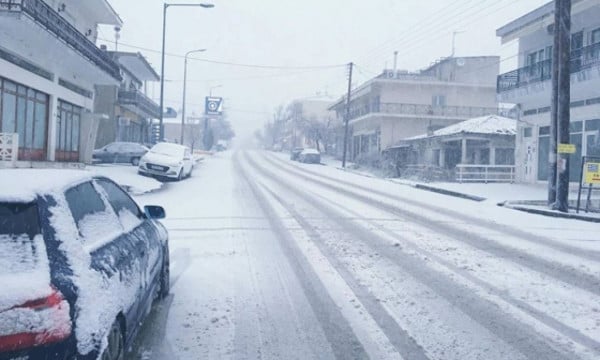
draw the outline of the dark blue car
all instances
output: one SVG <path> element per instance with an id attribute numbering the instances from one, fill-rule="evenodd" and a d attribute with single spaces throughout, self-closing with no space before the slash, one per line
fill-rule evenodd
<path id="1" fill-rule="evenodd" d="M 164 218 L 165 212 L 161 207 L 151 206 L 141 210 L 131 197 L 116 184 L 107 178 L 95 177 L 84 171 L 58 170 L 2 170 L 0 184 L 0 359 L 87 359 L 122 360 L 155 300 L 166 297 L 169 291 L 169 255 L 167 230 L 156 219 Z"/>

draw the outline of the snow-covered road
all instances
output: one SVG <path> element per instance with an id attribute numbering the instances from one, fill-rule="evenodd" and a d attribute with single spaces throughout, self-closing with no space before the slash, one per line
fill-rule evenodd
<path id="1" fill-rule="evenodd" d="M 599 359 L 600 353 L 600 233 L 598 224 L 546 218 L 476 202 L 444 196 L 323 166 L 292 163 L 284 157 L 264 152 L 242 151 L 234 153 L 221 153 L 202 164 L 191 179 L 137 199 L 140 203 L 164 205 L 169 216 L 165 223 L 170 230 L 172 296 L 153 311 L 136 343 L 134 354 L 137 359 L 252 359 L 256 358 L 277 359 Z"/>

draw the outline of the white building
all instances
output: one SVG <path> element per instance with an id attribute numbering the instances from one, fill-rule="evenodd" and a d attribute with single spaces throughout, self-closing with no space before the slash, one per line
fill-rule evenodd
<path id="1" fill-rule="evenodd" d="M 94 114 L 95 85 L 119 85 L 121 78 L 119 67 L 106 52 L 96 46 L 98 24 L 122 25 L 122 21 L 106 0 L 13 0 L 0 2 L 0 133 L 18 133 L 19 161 L 85 162 L 90 155 L 100 114 Z"/>
<path id="2" fill-rule="evenodd" d="M 497 86 L 498 97 L 501 102 L 518 104 L 520 110 L 516 146 L 517 180 L 530 183 L 547 180 L 549 167 L 548 157 L 549 151 L 552 55 L 554 20 L 554 1 L 543 6 L 517 19 L 497 30 L 497 35 L 501 37 L 503 43 L 519 40 L 518 69 L 498 76 Z M 600 3 L 595 0 L 573 0 L 572 7 L 571 114 L 571 142 L 577 146 L 577 153 L 570 157 L 570 175 L 572 181 L 578 181 L 582 155 L 590 154 L 598 141 L 598 132 L 600 128 Z"/>
<path id="3" fill-rule="evenodd" d="M 377 153 L 385 150 L 406 138 L 418 135 L 475 117 L 498 113 L 495 91 L 495 83 L 499 67 L 499 56 L 481 56 L 479 57 L 451 57 L 443 59 L 425 69 L 415 73 L 403 71 L 386 70 L 380 75 L 370 80 L 352 91 L 350 130 L 352 135 L 348 146 L 350 159 L 354 159 L 361 154 Z M 346 109 L 345 98 L 341 99 L 331 107 L 336 111 L 340 119 L 344 118 Z"/>

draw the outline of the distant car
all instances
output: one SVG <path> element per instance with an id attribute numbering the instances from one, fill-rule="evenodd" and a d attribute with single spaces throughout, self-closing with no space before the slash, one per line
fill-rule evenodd
<path id="1" fill-rule="evenodd" d="M 138 174 L 156 177 L 175 179 L 179 181 L 186 177 L 191 176 L 194 165 L 193 157 L 189 148 L 182 145 L 170 143 L 159 143 L 152 147 L 140 160 L 138 170 Z"/>
<path id="2" fill-rule="evenodd" d="M 320 153 L 318 150 L 314 149 L 304 149 L 299 155 L 297 160 L 303 163 L 308 163 L 319 164 L 321 160 Z"/>
<path id="3" fill-rule="evenodd" d="M 135 166 L 138 166 L 140 160 L 149 150 L 149 148 L 143 145 L 131 142 L 113 142 L 99 149 L 94 150 L 92 157 L 93 162 L 98 163 L 130 163 Z"/>
<path id="4" fill-rule="evenodd" d="M 297 147 L 292 150 L 290 154 L 290 160 L 294 160 L 295 161 L 299 160 L 299 157 L 300 153 L 305 149 L 303 148 Z"/>
<path id="5" fill-rule="evenodd" d="M 167 297 L 169 290 L 169 267 L 168 234 L 164 226 L 157 221 L 165 216 L 164 208 L 148 205 L 142 211 L 126 192 L 108 178 L 92 177 L 89 172 L 69 170 L 10 170 L 2 170 L 0 181 L 0 262 L 0 359 L 96 359 L 123 360 L 155 299 Z"/>

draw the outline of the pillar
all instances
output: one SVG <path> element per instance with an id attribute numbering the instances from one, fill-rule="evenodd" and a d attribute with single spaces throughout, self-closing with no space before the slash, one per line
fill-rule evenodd
<path id="1" fill-rule="evenodd" d="M 468 163 L 467 156 L 467 139 L 463 138 L 462 140 L 461 147 L 462 152 L 461 153 L 461 164 L 466 164 Z"/>
<path id="2" fill-rule="evenodd" d="M 489 164 L 492 165 L 496 165 L 496 148 L 492 146 L 491 146 L 489 150 Z"/>

